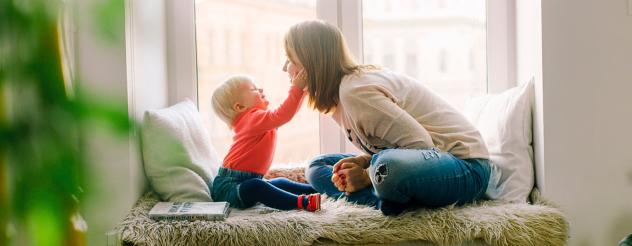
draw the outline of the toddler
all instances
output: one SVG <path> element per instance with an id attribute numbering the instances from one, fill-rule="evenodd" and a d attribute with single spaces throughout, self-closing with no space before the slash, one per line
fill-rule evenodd
<path id="1" fill-rule="evenodd" d="M 252 78 L 242 75 L 233 76 L 228 79 L 214 91 L 212 98 L 213 109 L 220 118 L 234 131 L 233 142 L 220 170 L 212 185 L 212 198 L 216 201 L 228 201 L 233 208 L 248 208 L 260 202 L 270 207 L 283 210 L 302 209 L 312 212 L 320 210 L 320 195 L 310 185 L 291 181 L 285 178 L 277 178 L 270 180 L 261 179 L 267 172 L 272 162 L 276 141 L 276 129 L 287 122 L 296 114 L 300 107 L 304 96 L 305 79 L 303 73 L 292 78 L 288 98 L 276 109 L 270 110 L 262 88 L 257 88 Z"/>

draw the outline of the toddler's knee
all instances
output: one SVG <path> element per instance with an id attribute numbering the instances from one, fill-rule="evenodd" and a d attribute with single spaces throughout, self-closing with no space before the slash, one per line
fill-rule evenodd
<path id="1" fill-rule="evenodd" d="M 290 182 L 291 180 L 285 177 L 278 177 L 274 178 L 268 181 L 273 182 Z"/>
<path id="2" fill-rule="evenodd" d="M 254 179 L 249 179 L 242 182 L 240 186 L 240 191 L 243 192 L 251 192 L 256 190 L 267 182 L 261 179 L 252 178 Z"/>

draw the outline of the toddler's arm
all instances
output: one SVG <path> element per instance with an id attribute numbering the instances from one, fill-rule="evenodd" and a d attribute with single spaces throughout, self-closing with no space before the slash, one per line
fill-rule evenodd
<path id="1" fill-rule="evenodd" d="M 293 116 L 297 113 L 301 105 L 305 94 L 302 88 L 292 85 L 290 88 L 288 97 L 286 99 L 277 109 L 269 110 L 260 110 L 253 112 L 253 125 L 255 125 L 260 129 L 266 130 L 273 129 L 277 128 L 291 120 Z"/>

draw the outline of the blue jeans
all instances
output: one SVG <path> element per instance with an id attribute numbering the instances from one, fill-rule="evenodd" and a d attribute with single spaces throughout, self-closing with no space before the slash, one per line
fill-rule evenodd
<path id="1" fill-rule="evenodd" d="M 372 186 L 353 193 L 348 196 L 338 190 L 331 181 L 333 165 L 339 160 L 354 155 L 344 154 L 329 154 L 320 156 L 314 159 L 306 171 L 306 178 L 314 189 L 331 197 L 337 198 L 346 197 L 348 201 L 377 207 L 387 214 L 395 214 L 412 207 L 423 207 L 434 208 L 454 204 L 460 205 L 481 199 L 486 191 L 490 173 L 490 167 L 487 159 L 470 159 L 462 160 L 449 153 L 433 148 L 420 150 L 406 149 L 389 149 L 373 155 L 368 172 Z"/>
<path id="2" fill-rule="evenodd" d="M 228 201 L 231 207 L 243 209 L 254 206 L 258 201 L 270 207 L 282 210 L 290 210 L 298 208 L 298 195 L 315 193 L 316 191 L 308 184 L 300 183 L 289 180 L 285 178 L 277 178 L 269 180 L 264 180 L 260 174 L 229 169 L 221 167 L 213 182 L 211 196 L 214 201 Z"/>

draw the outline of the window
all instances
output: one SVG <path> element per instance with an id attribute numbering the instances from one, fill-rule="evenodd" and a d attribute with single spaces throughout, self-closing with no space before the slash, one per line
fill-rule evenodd
<path id="1" fill-rule="evenodd" d="M 384 49 L 378 50 L 372 46 L 366 46 L 363 50 L 366 63 L 374 63 L 406 74 L 417 79 L 434 90 L 454 106 L 462 110 L 466 102 L 469 98 L 487 93 L 487 73 L 486 66 L 477 66 L 473 64 L 486 64 L 486 0 L 461 1 L 457 4 L 450 4 L 450 0 L 439 0 L 433 4 L 429 1 L 425 3 L 420 2 L 417 10 L 413 12 L 405 8 L 393 8 L 386 10 L 377 6 L 386 5 L 393 1 L 385 0 L 363 1 L 363 42 L 366 44 L 381 37 L 381 45 L 376 47 Z M 405 44 L 397 39 L 412 36 Z M 379 54 L 384 54 L 382 61 L 373 59 L 377 58 Z M 406 63 L 401 66 L 400 62 Z"/>
<path id="2" fill-rule="evenodd" d="M 373 63 L 398 70 L 415 78 L 433 89 L 458 108 L 462 108 L 467 99 L 488 92 L 499 92 L 514 86 L 516 66 L 515 47 L 515 16 L 510 2 L 478 0 L 467 1 L 457 0 L 403 0 L 397 1 L 377 0 L 179 0 L 166 2 L 168 68 L 169 84 L 168 97 L 171 105 L 187 97 L 198 101 L 199 109 L 204 114 L 215 145 L 220 152 L 225 151 L 230 140 L 227 128 L 215 119 L 210 107 L 209 97 L 212 90 L 224 76 L 234 73 L 247 73 L 256 77 L 269 94 L 273 92 L 278 95 L 270 102 L 279 104 L 288 91 L 274 88 L 287 79 L 280 69 L 283 57 L 282 36 L 290 25 L 305 19 L 318 18 L 337 25 L 343 32 L 353 54 L 367 63 Z M 327 115 L 318 116 L 314 111 L 302 109 L 295 119 L 279 130 L 279 139 L 275 162 L 294 162 L 313 156 L 320 151 L 326 153 L 352 151 L 338 127 Z M 445 50 L 445 73 L 440 73 L 442 60 L 439 53 Z M 290 137 L 293 132 L 304 137 Z"/>
<path id="3" fill-rule="evenodd" d="M 420 68 L 418 67 L 417 60 L 417 54 L 415 53 L 408 53 L 406 57 L 406 67 L 405 72 L 410 76 L 416 78 L 418 77 L 418 75 Z"/>
<path id="4" fill-rule="evenodd" d="M 383 66 L 387 68 L 394 69 L 396 69 L 395 64 L 395 58 L 394 54 L 390 53 L 388 53 L 384 55 L 383 60 Z"/>
<path id="5" fill-rule="evenodd" d="M 446 49 L 441 49 L 438 54 L 438 58 L 436 60 L 437 66 L 437 70 L 440 74 L 444 74 L 447 73 L 448 67 L 448 57 Z M 437 77 L 437 80 L 439 80 L 439 77 Z"/>
<path id="6" fill-rule="evenodd" d="M 211 136 L 211 140 L 219 155 L 224 157 L 232 142 L 232 133 L 225 124 L 212 112 L 211 99 L 212 91 L 228 76 L 234 74 L 247 74 L 254 77 L 258 86 L 263 88 L 272 108 L 276 107 L 287 97 L 290 84 L 286 73 L 281 70 L 285 58 L 282 45 L 283 36 L 290 26 L 303 20 L 316 18 L 316 0 L 197 0 L 195 4 L 195 20 L 197 51 L 198 95 L 199 108 Z M 274 163 L 298 163 L 319 153 L 319 144 L 318 113 L 304 106 L 290 122 L 279 129 Z"/>

